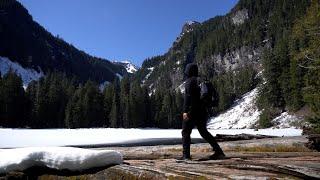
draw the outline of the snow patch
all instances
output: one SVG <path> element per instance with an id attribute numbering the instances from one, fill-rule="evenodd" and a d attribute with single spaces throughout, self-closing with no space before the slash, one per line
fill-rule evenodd
<path id="1" fill-rule="evenodd" d="M 105 88 L 106 86 L 110 84 L 110 82 L 108 81 L 104 81 L 106 82 L 101 83 L 99 86 L 100 91 L 102 92 Z"/>
<path id="2" fill-rule="evenodd" d="M 297 116 L 288 114 L 288 112 L 283 112 L 283 113 L 274 119 L 272 121 L 273 125 L 274 123 L 274 128 L 292 128 L 294 127 L 293 123 L 300 121 L 300 120 Z"/>
<path id="3" fill-rule="evenodd" d="M 130 63 L 129 62 L 126 66 L 126 69 L 128 73 L 135 73 L 137 71 L 137 67 Z"/>
<path id="4" fill-rule="evenodd" d="M 152 90 L 151 88 L 149 95 L 148 93 L 149 97 L 153 95 L 154 93 L 155 95 L 156 89 L 154 87 Z"/>
<path id="5" fill-rule="evenodd" d="M 138 67 L 133 64 L 129 61 L 113 61 L 113 63 L 120 65 L 121 65 L 125 68 L 128 73 L 135 73 L 138 69 Z"/>
<path id="6" fill-rule="evenodd" d="M 235 25 L 240 25 L 244 23 L 246 19 L 247 20 L 249 18 L 248 14 L 248 10 L 246 9 L 241 10 L 237 11 L 231 19 L 232 19 L 232 23 Z"/>
<path id="7" fill-rule="evenodd" d="M 179 91 L 183 94 L 185 91 L 185 83 L 187 82 L 184 82 L 176 88 L 176 91 Z"/>
<path id="8" fill-rule="evenodd" d="M 19 63 L 13 62 L 9 59 L 5 57 L 1 57 L 0 55 L 0 71 L 2 76 L 7 73 L 10 69 L 14 71 L 18 75 L 22 78 L 23 83 L 23 87 L 26 88 L 31 81 L 35 80 L 39 80 L 44 74 L 39 67 L 40 71 L 40 72 L 35 71 L 37 70 L 27 68 L 23 68 Z"/>
<path id="9" fill-rule="evenodd" d="M 121 164 L 123 160 L 121 153 L 115 151 L 109 150 L 91 150 L 78 148 L 64 147 L 39 147 L 37 148 L 34 147 L 30 148 L 6 149 L 0 149 L 0 174 L 5 173 L 12 171 L 22 171 L 34 166 L 48 167 L 53 169 L 60 170 L 80 171 L 92 168 L 99 167 L 104 167 L 104 166 Z"/>
<path id="10" fill-rule="evenodd" d="M 118 73 L 116 73 L 116 76 L 120 79 L 118 80 L 122 80 L 123 76 Z"/>
<path id="11" fill-rule="evenodd" d="M 236 100 L 234 104 L 230 109 L 216 117 L 212 117 L 209 121 L 208 126 L 208 128 L 213 129 L 237 129 L 252 128 L 252 127 L 258 120 L 261 113 L 258 109 L 255 104 L 257 96 L 258 96 L 258 88 L 256 88 L 251 91 L 243 95 L 240 99 Z"/>
<path id="12" fill-rule="evenodd" d="M 230 109 L 225 112 L 220 114 L 217 116 L 210 119 L 208 123 L 208 128 L 213 129 L 238 129 L 253 128 L 254 125 L 257 124 L 261 113 L 255 104 L 258 96 L 258 88 L 256 88 L 242 96 L 242 98 L 236 100 L 234 104 Z M 284 112 L 270 122 L 274 125 L 272 128 L 281 128 L 279 129 L 288 128 L 298 128 L 293 124 L 301 124 L 303 121 L 303 117 L 296 117 L 298 116 L 288 114 L 288 112 Z M 261 76 L 263 72 L 259 72 L 256 76 Z"/>
<path id="13" fill-rule="evenodd" d="M 150 76 L 154 70 L 154 67 L 151 67 L 146 69 L 150 70 L 149 71 L 149 73 L 147 74 L 142 82 L 143 85 L 147 79 L 148 80 Z"/>
<path id="14" fill-rule="evenodd" d="M 187 21 L 186 24 L 190 26 L 198 22 L 194 21 Z"/>

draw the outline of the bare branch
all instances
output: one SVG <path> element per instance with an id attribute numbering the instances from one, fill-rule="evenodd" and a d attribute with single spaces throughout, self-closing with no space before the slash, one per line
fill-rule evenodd
<path id="1" fill-rule="evenodd" d="M 298 64 L 299 67 L 307 69 L 320 69 L 320 66 L 304 66 L 300 64 Z"/>
<path id="2" fill-rule="evenodd" d="M 303 30 L 310 31 L 319 30 L 320 28 L 320 27 L 315 27 L 311 28 L 307 28 Z"/>
<path id="3" fill-rule="evenodd" d="M 311 58 L 306 54 L 305 53 L 305 58 L 311 61 L 317 61 L 315 59 Z"/>

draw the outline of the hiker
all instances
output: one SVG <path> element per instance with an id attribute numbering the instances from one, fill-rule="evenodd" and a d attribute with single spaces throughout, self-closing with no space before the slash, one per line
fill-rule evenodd
<path id="1" fill-rule="evenodd" d="M 191 136 L 192 129 L 196 126 L 200 134 L 212 147 L 215 153 L 208 158 L 211 159 L 224 159 L 225 155 L 213 136 L 208 132 L 207 127 L 207 122 L 208 114 L 204 105 L 201 101 L 200 96 L 200 88 L 198 84 L 198 67 L 195 63 L 191 63 L 187 65 L 185 72 L 187 79 L 185 85 L 185 91 L 183 111 L 182 135 L 183 153 L 182 160 L 191 160 L 190 151 Z"/>

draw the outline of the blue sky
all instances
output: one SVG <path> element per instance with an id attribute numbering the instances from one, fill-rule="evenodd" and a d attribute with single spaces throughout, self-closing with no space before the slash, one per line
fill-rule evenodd
<path id="1" fill-rule="evenodd" d="M 146 58 L 163 54 L 170 48 L 173 42 L 179 34 L 183 25 L 186 21 L 193 20 L 202 22 L 217 15 L 225 15 L 237 2 L 237 0 L 135 0 L 18 0 L 25 6 L 36 21 L 43 26 L 54 35 L 58 35 L 65 40 L 80 49 L 92 55 L 112 60 L 129 60 L 139 66 Z"/>

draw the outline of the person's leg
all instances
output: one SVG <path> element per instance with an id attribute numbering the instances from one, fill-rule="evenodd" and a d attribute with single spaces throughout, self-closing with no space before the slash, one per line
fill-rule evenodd
<path id="1" fill-rule="evenodd" d="M 188 121 L 183 120 L 182 127 L 182 136 L 183 152 L 183 159 L 189 159 L 191 158 L 190 151 L 191 137 L 190 137 L 193 127 L 194 129 L 194 124 L 192 120 L 191 119 L 187 120 Z"/>
<path id="2" fill-rule="evenodd" d="M 216 154 L 218 153 L 223 154 L 223 152 L 221 148 L 218 144 L 214 137 L 211 134 L 207 129 L 206 124 L 206 118 L 203 119 L 197 122 L 197 128 L 200 134 L 203 138 L 204 139 L 211 145 Z"/>

